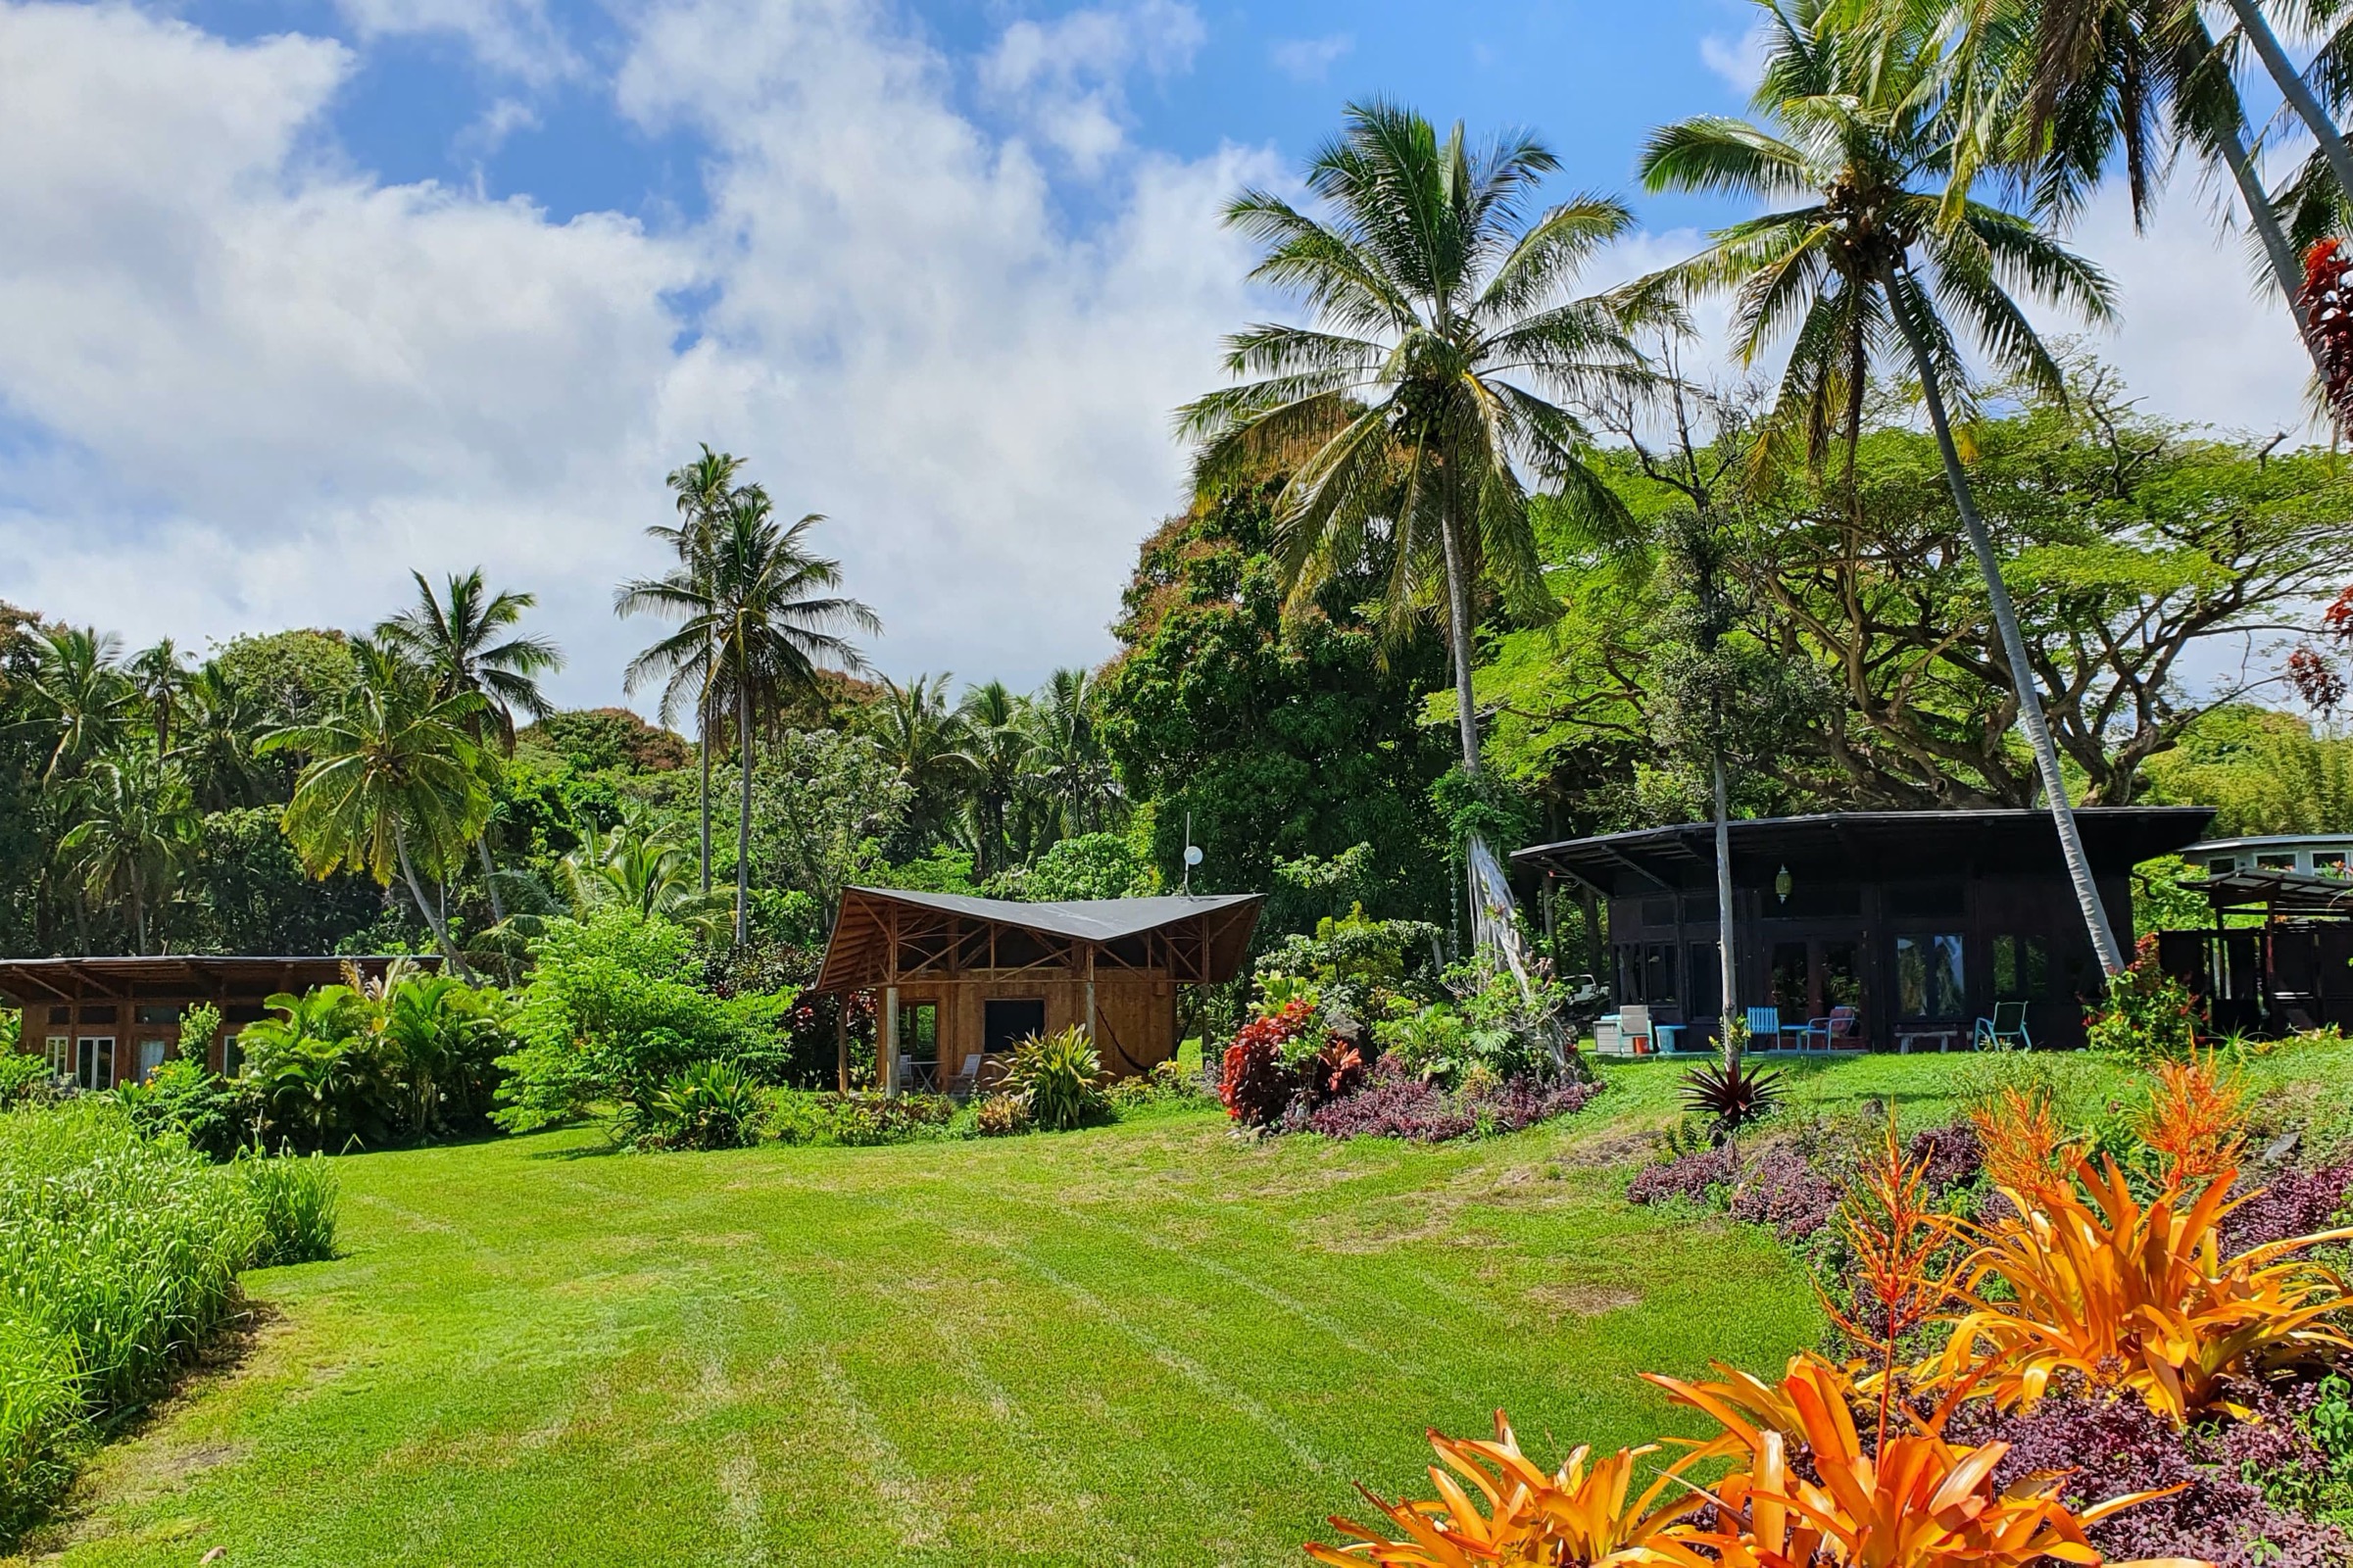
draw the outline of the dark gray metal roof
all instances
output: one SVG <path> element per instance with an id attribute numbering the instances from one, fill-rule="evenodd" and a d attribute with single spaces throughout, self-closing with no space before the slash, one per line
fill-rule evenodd
<path id="1" fill-rule="evenodd" d="M 1851 878 L 1887 879 L 2060 866 L 2057 834 L 2049 812 L 2039 808 L 1834 812 L 1789 817 L 1735 819 L 1728 826 L 1736 880 L 1769 878 L 1780 864 L 1832 869 Z M 1511 858 L 1521 869 L 1560 871 L 1606 889 L 1624 873 L 1655 886 L 1702 885 L 1714 864 L 1713 823 L 1695 822 L 1591 837 L 1523 849 Z M 2079 808 L 2075 816 L 2095 875 L 2120 875 L 2136 863 L 2194 842 L 2215 813 L 2207 807 Z"/>

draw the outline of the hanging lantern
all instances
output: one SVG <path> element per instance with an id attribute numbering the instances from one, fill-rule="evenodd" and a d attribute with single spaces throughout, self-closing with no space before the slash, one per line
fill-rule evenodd
<path id="1" fill-rule="evenodd" d="M 1785 862 L 1779 869 L 1773 883 L 1774 889 L 1780 901 L 1786 905 L 1792 889 L 1793 883 L 1790 871 Z"/>

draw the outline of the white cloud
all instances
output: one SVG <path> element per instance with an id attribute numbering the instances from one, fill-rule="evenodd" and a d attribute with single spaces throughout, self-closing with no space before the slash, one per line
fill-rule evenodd
<path id="1" fill-rule="evenodd" d="M 1344 32 L 1317 37 L 1280 39 L 1269 47 L 1269 60 L 1283 74 L 1301 83 L 1321 82 L 1326 77 L 1331 67 L 1353 50 L 1353 35 Z"/>
<path id="2" fill-rule="evenodd" d="M 407 594 L 406 573 L 485 565 L 499 583 L 538 591 L 547 626 L 574 656 L 558 689 L 569 702 L 613 701 L 625 656 L 652 632 L 611 617 L 612 584 L 658 565 L 638 529 L 665 513 L 660 478 L 705 437 L 747 455 L 786 508 L 834 515 L 825 541 L 893 628 L 875 652 L 883 665 L 1034 680 L 1054 665 L 1100 659 L 1138 537 L 1178 500 L 1182 459 L 1166 433 L 1170 408 L 1214 382 L 1217 334 L 1245 318 L 1244 257 L 1216 220 L 1233 187 L 1274 172 L 1259 156 L 1228 151 L 1194 164 L 1131 153 L 1103 166 L 1107 218 L 1074 231 L 1021 141 L 996 139 L 951 110 L 952 66 L 881 26 L 879 0 L 776 7 L 711 0 L 662 6 L 642 20 L 618 90 L 631 114 L 698 127 L 711 145 L 710 220 L 667 238 L 607 214 L 556 224 L 534 208 L 430 185 L 386 186 L 316 153 L 319 116 L 355 63 L 337 44 L 290 37 L 238 46 L 123 7 L 0 6 L 0 224 L 17 237 L 0 269 L 0 597 L 146 639 L 169 632 L 188 644 L 284 624 L 366 625 Z M 689 288 L 712 300 L 690 348 L 666 300 Z"/>
<path id="3" fill-rule="evenodd" d="M 1745 100 L 1762 81 L 1764 60 L 1770 37 L 1768 24 L 1759 21 L 1735 39 L 1718 33 L 1706 33 L 1699 39 L 1698 50 L 1702 64 Z"/>
<path id="4" fill-rule="evenodd" d="M 503 73 L 539 84 L 579 72 L 581 63 L 548 14 L 545 0 L 334 0 L 337 11 L 365 42 L 390 34 L 439 32 L 461 37 L 483 64 Z"/>
<path id="5" fill-rule="evenodd" d="M 1076 10 L 1046 24 L 1025 19 L 1009 24 L 977 68 L 981 86 L 994 101 L 1012 109 L 1038 138 L 1064 156 L 1079 172 L 1094 174 L 1125 144 L 1126 77 L 1138 68 L 1161 77 L 1188 70 L 1204 34 L 1198 13 L 1182 0 L 1130 0 L 1125 4 Z"/>

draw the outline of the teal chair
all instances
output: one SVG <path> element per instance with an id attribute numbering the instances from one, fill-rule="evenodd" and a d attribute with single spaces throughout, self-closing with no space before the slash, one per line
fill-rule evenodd
<path id="1" fill-rule="evenodd" d="M 1746 1010 L 1746 1021 L 1751 1050 L 1782 1050 L 1786 1031 L 1777 1006 L 1749 1006 Z M 1767 1045 L 1759 1043 L 1768 1040 L 1772 1043 Z"/>
<path id="2" fill-rule="evenodd" d="M 2034 1049 L 2027 1023 L 2028 1004 L 2024 1002 L 1997 1002 L 1991 1018 L 1980 1017 L 1974 1023 L 1971 1043 L 1973 1049 Z"/>

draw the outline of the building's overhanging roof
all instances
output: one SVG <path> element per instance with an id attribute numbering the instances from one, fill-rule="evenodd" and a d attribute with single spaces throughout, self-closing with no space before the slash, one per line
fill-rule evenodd
<path id="1" fill-rule="evenodd" d="M 876 951 L 885 946 L 884 921 L 892 906 L 955 918 L 975 926 L 997 924 L 1045 936 L 1091 943 L 1108 943 L 1201 921 L 1206 928 L 1211 966 L 1219 978 L 1229 977 L 1244 957 L 1264 895 L 1181 895 L 1098 901 L 1023 902 L 885 888 L 852 887 L 845 891 L 815 990 L 826 992 L 877 984 Z"/>
<path id="2" fill-rule="evenodd" d="M 1978 809 L 1974 810 L 1858 811 L 1733 820 L 1728 829 L 1736 878 L 1747 883 L 1770 877 L 1781 864 L 1871 880 L 1892 880 L 2008 869 L 2061 867 L 2056 829 L 2048 812 L 2040 809 Z M 1696 822 L 1571 840 L 1520 850 L 1512 859 L 1523 870 L 1559 872 L 1607 889 L 1624 873 L 1658 889 L 1702 885 L 1714 865 L 1713 823 Z M 2144 859 L 2174 852 L 2196 840 L 2215 812 L 2207 807 L 2079 808 L 2075 816 L 2095 875 L 2119 875 Z"/>
<path id="3" fill-rule="evenodd" d="M 2275 914 L 2305 918 L 2353 918 L 2353 880 L 2282 870 L 2249 870 L 2186 879 L 2180 885 L 2206 897 L 2217 910 L 2261 907 Z"/>
<path id="4" fill-rule="evenodd" d="M 342 981 L 347 962 L 372 978 L 395 960 L 392 956 L 153 955 L 0 959 L 0 994 L 21 1006 L 65 1001 L 78 993 L 86 999 L 135 1000 L 136 992 L 153 993 L 170 988 L 197 998 L 231 993 L 247 996 L 302 991 Z M 437 966 L 438 956 L 418 956 L 410 961 Z"/>

